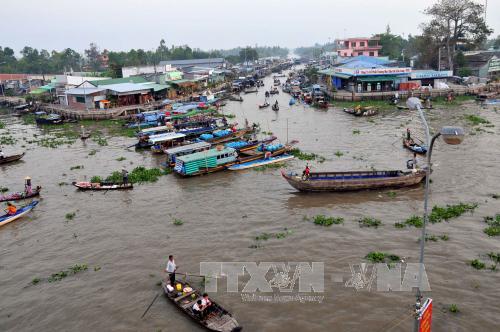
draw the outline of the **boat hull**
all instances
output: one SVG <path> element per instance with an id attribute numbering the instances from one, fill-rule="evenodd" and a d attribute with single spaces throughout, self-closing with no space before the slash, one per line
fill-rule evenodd
<path id="1" fill-rule="evenodd" d="M 18 200 L 27 199 L 38 196 L 40 194 L 40 190 L 34 190 L 31 195 L 26 195 L 23 193 L 16 193 L 8 195 L 2 196 L 0 194 L 0 202 L 11 201 L 16 201 Z"/>
<path id="2" fill-rule="evenodd" d="M 18 210 L 15 215 L 10 216 L 8 215 L 4 215 L 0 216 L 0 227 L 5 225 L 22 217 L 31 211 L 38 203 L 38 201 L 34 201 L 29 204 L 19 209 Z"/>
<path id="3" fill-rule="evenodd" d="M 110 184 L 100 183 L 78 182 L 74 182 L 71 184 L 79 189 L 79 190 L 86 191 L 118 190 L 133 189 L 133 185 L 131 183 L 123 184 L 114 184 L 116 183 Z"/>
<path id="4" fill-rule="evenodd" d="M 22 154 L 9 156 L 2 158 L 0 158 L 0 164 L 4 164 L 17 161 L 21 159 L 24 155 L 24 151 Z"/>
<path id="5" fill-rule="evenodd" d="M 293 159 L 295 157 L 288 155 L 281 155 L 283 156 L 272 157 L 268 159 L 261 159 L 245 163 L 233 165 L 233 166 L 228 167 L 229 170 L 234 171 L 248 169 L 252 168 L 266 165 L 271 164 L 283 162 Z"/>
<path id="6" fill-rule="evenodd" d="M 357 172 L 339 172 L 311 173 L 311 179 L 303 179 L 297 175 L 287 174 L 282 171 L 282 176 L 291 186 L 300 191 L 311 192 L 339 192 L 395 188 L 407 187 L 416 185 L 423 181 L 425 177 L 425 171 L 420 170 L 416 172 L 389 171 Z M 389 173 L 398 175 L 393 176 L 385 176 Z"/>

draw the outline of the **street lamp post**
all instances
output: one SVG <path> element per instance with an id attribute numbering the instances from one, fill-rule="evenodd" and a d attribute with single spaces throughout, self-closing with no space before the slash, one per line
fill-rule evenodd
<path id="1" fill-rule="evenodd" d="M 441 128 L 440 132 L 431 137 L 429 127 L 422 109 L 421 101 L 416 97 L 412 97 L 407 99 L 407 105 L 410 110 L 418 110 L 422 122 L 424 127 L 427 147 L 426 170 L 424 208 L 423 226 L 422 228 L 420 240 L 420 255 L 419 264 L 418 285 L 416 295 L 416 316 L 414 324 L 414 331 L 417 332 L 419 328 L 419 317 L 418 312 L 422 303 L 421 299 L 422 297 L 421 293 L 423 270 L 426 227 L 428 220 L 428 203 L 431 167 L 431 159 L 433 147 L 436 139 L 441 136 L 446 143 L 452 145 L 460 144 L 463 140 L 464 136 L 464 130 L 460 127 L 454 127 L 446 126 Z"/>

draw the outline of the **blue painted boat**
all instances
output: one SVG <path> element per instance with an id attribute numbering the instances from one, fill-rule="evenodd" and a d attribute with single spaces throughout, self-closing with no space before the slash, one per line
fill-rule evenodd
<path id="1" fill-rule="evenodd" d="M 244 163 L 238 164 L 228 167 L 228 169 L 233 171 L 247 169 L 275 163 L 284 162 L 288 160 L 290 160 L 294 158 L 294 156 L 288 155 L 287 154 L 283 155 L 274 157 L 271 157 L 267 159 L 260 159 Z"/>
<path id="2" fill-rule="evenodd" d="M 25 215 L 29 212 L 37 205 L 39 201 L 34 201 L 29 204 L 23 207 L 19 208 L 15 214 L 14 215 L 10 215 L 6 214 L 0 216 L 0 226 L 6 225 L 7 224 Z"/>

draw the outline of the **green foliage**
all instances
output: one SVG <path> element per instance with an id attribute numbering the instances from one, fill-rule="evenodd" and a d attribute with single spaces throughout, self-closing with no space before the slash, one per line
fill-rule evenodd
<path id="1" fill-rule="evenodd" d="M 41 280 L 41 279 L 37 277 L 38 278 L 34 278 L 31 283 L 34 285 L 38 284 Z"/>
<path id="2" fill-rule="evenodd" d="M 156 182 L 159 178 L 159 177 L 170 173 L 172 171 L 163 171 L 158 168 L 145 169 L 147 168 L 140 166 L 135 168 L 129 173 L 128 178 L 129 182 L 135 184 L 135 183 Z M 121 171 L 115 171 L 107 177 L 102 181 L 102 178 L 98 176 L 94 176 L 91 178 L 91 182 L 105 182 L 119 183 L 123 181 L 123 176 Z"/>
<path id="3" fill-rule="evenodd" d="M 473 212 L 477 208 L 478 204 L 476 203 L 461 203 L 454 205 L 447 205 L 444 207 L 434 206 L 431 213 L 429 217 L 429 222 L 434 223 L 440 222 L 444 220 L 445 221 L 454 218 L 458 217 L 467 212 Z"/>
<path id="4" fill-rule="evenodd" d="M 371 217 L 364 217 L 358 220 L 358 222 L 360 227 L 373 227 L 377 228 L 382 225 L 382 224 L 381 220 Z"/>
<path id="5" fill-rule="evenodd" d="M 173 219 L 173 224 L 177 226 L 179 226 L 184 224 L 183 220 L 176 218 Z"/>
<path id="6" fill-rule="evenodd" d="M 65 216 L 66 220 L 73 220 L 76 215 L 76 212 L 70 212 L 72 213 L 67 213 Z"/>
<path id="7" fill-rule="evenodd" d="M 92 156 L 96 154 L 97 152 L 97 150 L 93 149 L 87 154 L 90 156 Z"/>
<path id="8" fill-rule="evenodd" d="M 78 166 L 74 166 L 70 167 L 70 170 L 81 169 L 85 168 L 84 167 L 83 165 L 76 165 Z"/>
<path id="9" fill-rule="evenodd" d="M 5 124 L 4 122 L 0 121 L 0 129 L 4 129 L 6 125 Z"/>
<path id="10" fill-rule="evenodd" d="M 479 116 L 475 115 L 465 115 L 464 118 L 473 125 L 488 124 L 491 122 Z"/>
<path id="11" fill-rule="evenodd" d="M 384 262 L 389 263 L 396 262 L 400 261 L 400 257 L 396 255 L 387 253 L 379 252 L 369 252 L 364 258 L 374 263 L 382 263 Z"/>
<path id="12" fill-rule="evenodd" d="M 255 240 L 258 241 L 265 241 L 271 238 L 273 234 L 269 233 L 263 233 L 255 237 Z"/>
<path id="13" fill-rule="evenodd" d="M 278 169 L 283 167 L 284 165 L 284 163 L 283 162 L 279 163 L 280 162 L 276 163 L 268 164 L 252 168 L 255 170 L 253 171 L 263 171 L 269 169 Z"/>
<path id="14" fill-rule="evenodd" d="M 358 129 L 354 129 L 353 131 L 352 129 L 352 134 L 354 135 L 358 135 L 362 132 Z"/>
<path id="15" fill-rule="evenodd" d="M 335 156 L 339 157 L 339 158 L 344 155 L 344 153 L 340 151 L 336 151 L 335 154 Z"/>
<path id="16" fill-rule="evenodd" d="M 495 216 L 488 216 L 483 219 L 487 223 L 488 227 L 487 227 L 482 231 L 489 236 L 499 236 L 500 234 L 500 214 L 496 214 Z"/>
<path id="17" fill-rule="evenodd" d="M 471 261 L 470 264 L 472 267 L 478 270 L 484 269 L 486 267 L 485 263 L 477 259 L 475 259 Z"/>
<path id="18" fill-rule="evenodd" d="M 285 229 L 281 232 L 273 233 L 262 233 L 254 238 L 257 241 L 266 241 L 272 238 L 281 239 L 282 239 L 293 233 L 292 231 L 287 229 L 288 228 L 283 228 Z"/>
<path id="19" fill-rule="evenodd" d="M 6 187 L 0 187 L 0 193 L 3 193 L 8 191 L 10 189 Z"/>
<path id="20" fill-rule="evenodd" d="M 340 217 L 328 217 L 324 215 L 316 215 L 313 219 L 314 224 L 324 226 L 330 226 L 334 224 L 343 224 L 344 222 L 344 218 Z"/>
<path id="21" fill-rule="evenodd" d="M 93 176 L 90 180 L 91 183 L 100 183 L 102 182 L 102 178 L 99 176 Z"/>
<path id="22" fill-rule="evenodd" d="M 387 196 L 391 198 L 395 198 L 397 195 L 397 193 L 393 191 L 389 191 L 388 193 L 387 191 Z"/>
<path id="23" fill-rule="evenodd" d="M 117 158 L 116 161 L 122 161 L 126 160 L 126 158 L 122 156 L 122 157 Z"/>
<path id="24" fill-rule="evenodd" d="M 318 159 L 319 162 L 324 161 L 325 158 L 317 154 L 313 153 L 308 153 L 302 152 L 299 148 L 295 148 L 291 150 L 288 152 L 296 158 L 297 158 L 301 160 L 314 160 Z"/>
<path id="25" fill-rule="evenodd" d="M 414 227 L 419 228 L 423 227 L 423 217 L 414 215 L 406 219 L 404 223 L 409 226 L 413 226 Z"/>
<path id="26" fill-rule="evenodd" d="M 0 136 L 0 145 L 13 145 L 18 141 L 15 138 L 7 134 L 5 134 Z"/>
<path id="27" fill-rule="evenodd" d="M 451 304 L 449 308 L 449 311 L 452 313 L 458 313 L 459 311 L 458 306 L 455 304 Z"/>

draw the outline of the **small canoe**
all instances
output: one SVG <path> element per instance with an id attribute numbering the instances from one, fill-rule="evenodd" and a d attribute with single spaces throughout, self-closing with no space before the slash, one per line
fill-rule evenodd
<path id="1" fill-rule="evenodd" d="M 23 152 L 22 154 L 7 156 L 3 158 L 0 157 L 0 164 L 4 164 L 12 162 L 19 160 L 23 157 L 25 153 Z"/>
<path id="2" fill-rule="evenodd" d="M 415 143 L 413 139 L 408 140 L 405 138 L 403 138 L 403 146 L 407 149 L 418 154 L 420 154 L 425 155 L 427 151 L 427 147 L 424 145 L 422 145 Z"/>
<path id="3" fill-rule="evenodd" d="M 38 196 L 40 194 L 41 188 L 42 187 L 37 187 L 37 189 L 33 190 L 31 194 L 27 194 L 23 192 L 19 192 L 5 195 L 0 195 L 0 202 L 11 201 L 26 199 Z"/>
<path id="4" fill-rule="evenodd" d="M 13 215 L 3 214 L 5 215 L 0 215 L 0 226 L 2 226 L 22 217 L 31 211 L 38 203 L 38 201 L 34 201 L 29 204 L 20 208 L 18 208 L 16 213 Z"/>
<path id="5" fill-rule="evenodd" d="M 167 299 L 179 309 L 200 325 L 209 331 L 226 332 L 238 332 L 242 330 L 242 328 L 233 316 L 228 311 L 218 304 L 212 299 L 210 299 L 211 302 L 210 311 L 207 316 L 203 319 L 194 312 L 192 308 L 195 303 L 202 298 L 201 292 L 195 289 L 188 282 L 177 282 L 175 283 L 181 285 L 182 292 L 177 292 L 175 288 L 168 283 L 163 282 L 162 285 L 163 290 Z"/>
<path id="6" fill-rule="evenodd" d="M 301 177 L 296 173 L 291 173 L 287 174 L 283 171 L 281 172 L 282 176 L 291 186 L 300 191 L 313 192 L 336 192 L 365 190 L 408 187 L 419 184 L 425 177 L 425 170 L 411 171 L 392 170 L 388 171 L 357 171 L 335 172 L 313 172 L 306 178 Z"/>
<path id="7" fill-rule="evenodd" d="M 132 189 L 134 184 L 130 183 L 125 184 L 121 183 L 102 183 L 80 182 L 72 182 L 72 185 L 76 187 L 80 190 L 92 190 L 96 191 L 101 190 L 111 190 Z"/>
<path id="8" fill-rule="evenodd" d="M 261 166 L 271 164 L 284 162 L 286 161 L 294 158 L 294 156 L 288 155 L 287 154 L 283 155 L 274 157 L 271 157 L 267 159 L 260 159 L 240 164 L 236 164 L 232 166 L 228 167 L 228 169 L 234 171 L 247 169 Z"/>
<path id="9" fill-rule="evenodd" d="M 270 106 L 270 104 L 266 102 L 264 104 L 260 104 L 258 105 L 259 109 L 266 108 Z"/>

